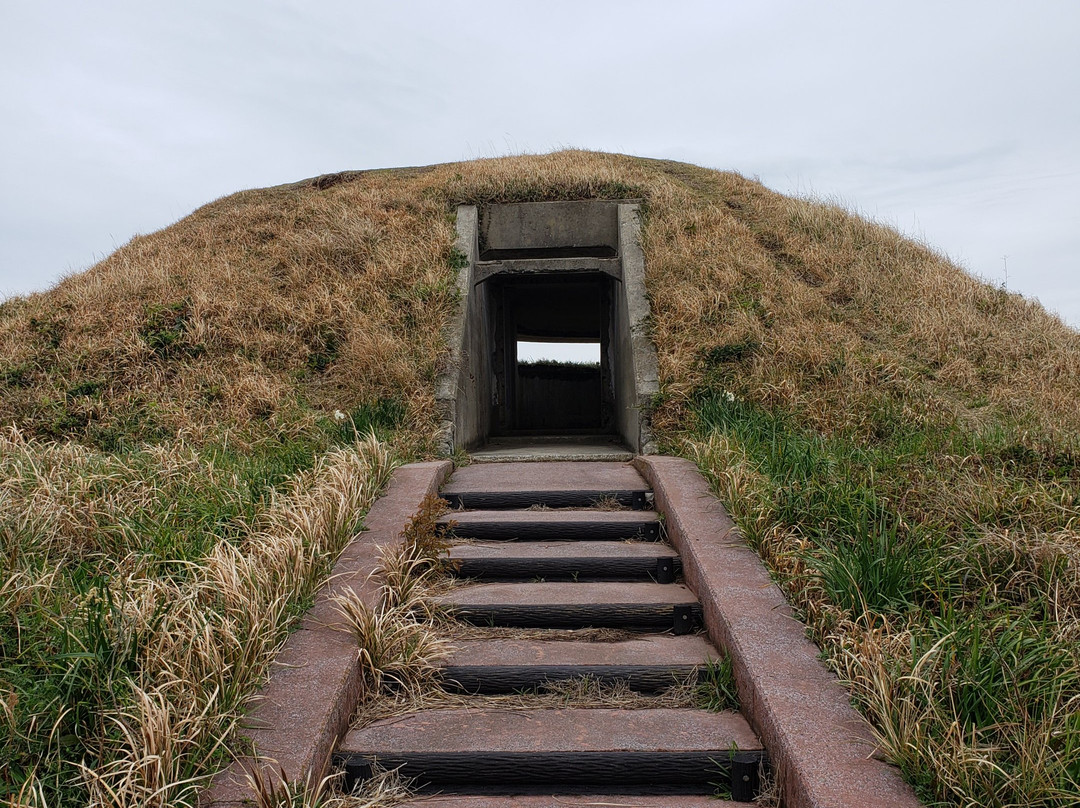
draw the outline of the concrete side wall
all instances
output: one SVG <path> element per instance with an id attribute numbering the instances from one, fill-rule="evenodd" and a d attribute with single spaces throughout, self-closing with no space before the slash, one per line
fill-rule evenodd
<path id="1" fill-rule="evenodd" d="M 466 265 L 458 271 L 457 285 L 459 296 L 459 309 L 449 325 L 445 336 L 449 347 L 449 356 L 446 368 L 438 377 L 436 395 L 441 418 L 439 448 L 446 455 L 458 448 L 471 448 L 486 442 L 489 432 L 491 388 L 491 376 L 488 366 L 488 353 L 490 342 L 487 293 L 486 284 L 473 284 L 478 255 L 478 209 L 474 206 L 458 206 L 456 225 L 457 232 L 456 249 L 466 258 Z"/>
<path id="2" fill-rule="evenodd" d="M 622 261 L 623 282 L 615 297 L 614 338 L 609 345 L 616 399 L 616 426 L 627 445 L 640 454 L 656 453 L 650 421 L 652 398 L 659 390 L 656 352 L 649 335 L 650 307 L 645 288 L 645 264 L 640 242 L 639 206 L 635 204 L 620 204 L 618 208 L 619 250 Z"/>
<path id="3" fill-rule="evenodd" d="M 487 206 L 484 210 L 481 223 L 481 240 L 486 250 L 504 250 L 608 246 L 617 251 L 619 243 L 618 203 L 599 201 L 523 203 Z"/>

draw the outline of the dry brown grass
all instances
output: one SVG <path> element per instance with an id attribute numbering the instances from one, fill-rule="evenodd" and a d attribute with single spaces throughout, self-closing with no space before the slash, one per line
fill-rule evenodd
<path id="1" fill-rule="evenodd" d="M 432 380 L 445 351 L 439 332 L 455 302 L 451 264 L 453 206 L 458 203 L 637 195 L 648 199 L 644 241 L 665 396 L 659 423 L 677 426 L 683 400 L 709 371 L 708 351 L 719 346 L 746 345 L 740 393 L 799 413 L 826 432 L 853 425 L 868 429 L 866 404 L 886 389 L 913 420 L 956 414 L 978 424 L 994 411 L 1007 412 L 1059 437 L 1077 431 L 1080 419 L 1071 395 L 1080 380 L 1080 336 L 1030 301 L 976 280 L 929 249 L 834 206 L 779 195 L 735 174 L 614 155 L 562 152 L 401 171 L 346 174 L 325 182 L 243 192 L 212 203 L 164 231 L 137 238 L 101 263 L 44 294 L 8 301 L 0 311 L 0 344 L 6 388 L 0 396 L 0 418 L 38 433 L 109 437 L 111 429 L 202 439 L 232 429 L 240 440 L 306 417 L 301 401 L 318 412 L 346 411 L 383 397 L 402 400 L 418 436 L 431 433 L 434 415 Z"/>
<path id="2" fill-rule="evenodd" d="M 977 280 L 925 246 L 833 205 L 785 197 L 739 176 L 685 166 L 680 169 L 701 192 L 686 194 L 679 207 L 652 203 L 645 230 L 647 270 L 663 384 L 672 404 L 660 410 L 661 422 L 675 429 L 681 424 L 681 401 L 726 362 L 714 349 L 728 347 L 727 362 L 738 370 L 730 376 L 736 393 L 760 404 L 797 413 L 810 426 L 826 434 L 852 427 L 870 435 L 875 427 L 871 419 L 884 395 L 915 422 L 957 417 L 977 426 L 998 413 L 1017 418 L 1047 436 L 1073 440 L 1080 427 L 1080 412 L 1073 399 L 1080 382 L 1080 335 L 1035 303 Z"/>
<path id="3" fill-rule="evenodd" d="M 494 161 L 420 171 L 362 173 L 335 183 L 308 183 L 237 194 L 210 204 L 163 231 L 136 238 L 87 272 L 67 278 L 52 291 L 6 302 L 0 310 L 0 422 L 14 422 L 33 434 L 86 440 L 107 446 L 121 438 L 161 440 L 182 436 L 197 443 L 226 434 L 240 444 L 301 426 L 309 418 L 389 399 L 407 405 L 409 434 L 422 442 L 409 448 L 422 451 L 436 420 L 432 381 L 444 353 L 440 330 L 456 300 L 451 265 L 452 201 L 519 195 L 589 196 L 625 187 L 625 160 L 593 155 L 583 171 L 578 159 L 523 158 L 521 163 Z"/>
<path id="4" fill-rule="evenodd" d="M 147 466 L 99 456 L 77 446 L 38 446 L 13 433 L 3 438 L 3 460 L 9 467 L 3 504 L 15 518 L 32 513 L 38 520 L 25 538 L 41 537 L 42 544 L 6 543 L 3 608 L 8 625 L 27 633 L 27 644 L 52 627 L 68 636 L 88 662 L 81 668 L 68 668 L 67 677 L 93 675 L 98 704 L 88 727 L 97 752 L 61 776 L 85 783 L 91 805 L 163 806 L 189 803 L 199 780 L 208 775 L 285 634 L 296 603 L 309 597 L 325 578 L 334 557 L 358 530 L 361 516 L 385 484 L 394 465 L 385 448 L 375 442 L 327 454 L 272 501 L 251 525 L 215 543 L 203 557 L 185 563 L 182 576 L 164 574 L 127 544 L 107 548 L 118 555 L 106 574 L 73 604 L 53 600 L 72 596 L 70 585 L 57 581 L 70 555 L 99 558 L 104 552 L 99 543 L 87 550 L 88 518 L 97 529 L 123 523 L 116 515 L 137 507 L 138 497 L 161 496 L 162 477 L 147 476 Z M 194 486 L 206 471 L 197 456 L 180 449 L 155 453 L 160 475 L 181 474 Z M 32 773 L 19 788 L 28 804 L 45 799 L 43 786 Z M 120 669 L 114 666 L 115 654 L 131 654 L 133 663 Z M 60 710 L 55 733 L 65 713 L 85 706 L 74 704 Z M 76 619 L 83 614 L 100 616 L 101 623 Z M 42 759 L 41 768 L 53 770 L 58 761 Z"/>
<path id="5" fill-rule="evenodd" d="M 605 682 L 586 676 L 550 683 L 532 691 L 503 694 L 475 695 L 450 692 L 434 686 L 404 694 L 395 693 L 363 703 L 353 720 L 353 728 L 364 727 L 376 721 L 429 709 L 492 709 L 515 710 L 575 708 L 580 709 L 630 709 L 691 708 L 698 705 L 697 682 L 673 682 L 670 688 L 655 694 L 644 694 L 633 691 L 622 682 Z"/>

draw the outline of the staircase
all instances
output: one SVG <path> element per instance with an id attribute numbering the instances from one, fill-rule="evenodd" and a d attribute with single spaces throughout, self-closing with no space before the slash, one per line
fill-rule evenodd
<path id="1" fill-rule="evenodd" d="M 441 598 L 441 605 L 461 622 L 478 626 L 531 629 L 526 636 L 499 636 L 461 641 L 442 671 L 445 688 L 469 694 L 511 693 L 585 675 L 606 682 L 623 682 L 636 691 L 652 693 L 695 675 L 719 655 L 700 631 L 703 611 L 695 595 L 680 580 L 680 557 L 663 539 L 662 523 L 648 507 L 653 497 L 642 477 L 629 464 L 602 462 L 473 464 L 455 472 L 441 493 L 455 510 L 443 520 L 455 523 L 450 557 L 457 575 L 468 582 Z M 335 753 L 349 784 L 369 777 L 374 767 L 398 768 L 423 791 L 441 793 L 422 804 L 464 808 L 603 804 L 619 794 L 618 805 L 702 806 L 724 804 L 705 799 L 718 791 L 739 802 L 755 799 L 764 747 L 741 713 L 688 708 L 563 708 L 469 709 L 433 709 L 378 721 L 348 733 Z M 598 641 L 586 628 L 624 631 L 616 641 Z M 670 795 L 659 801 L 638 799 L 643 795 Z"/>

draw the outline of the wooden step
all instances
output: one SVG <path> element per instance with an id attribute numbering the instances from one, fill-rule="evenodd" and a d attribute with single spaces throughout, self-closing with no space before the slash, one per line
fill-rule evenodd
<path id="1" fill-rule="evenodd" d="M 669 546 L 660 542 L 501 542 L 454 545 L 448 553 L 457 576 L 468 578 L 503 579 L 585 580 L 651 580 L 661 583 L 671 583 L 682 569 L 678 554 Z"/>
<path id="2" fill-rule="evenodd" d="M 617 642 L 580 642 L 560 640 L 522 640 L 510 639 L 461 641 L 442 669 L 442 684 L 448 689 L 471 693 L 500 693 L 535 687 L 552 682 L 577 677 L 588 676 L 604 681 L 624 681 L 633 689 L 644 692 L 656 692 L 691 677 L 707 662 L 719 658 L 718 653 L 704 637 L 697 635 L 679 636 L 651 635 Z"/>
<path id="3" fill-rule="evenodd" d="M 565 462 L 531 463 L 517 462 L 497 465 L 472 465 L 457 470 L 441 493 L 455 508 L 488 509 L 527 508 L 533 505 L 545 505 L 549 507 L 590 507 L 598 502 L 615 499 L 620 505 L 641 509 L 646 506 L 648 484 L 630 464 L 605 462 Z"/>
<path id="4" fill-rule="evenodd" d="M 334 757 L 346 772 L 346 788 L 370 775 L 373 762 L 385 769 L 399 768 L 423 790 L 462 791 L 472 794 L 596 793 L 599 789 L 638 793 L 711 793 L 717 786 L 761 759 L 762 746 L 744 718 L 735 712 L 712 713 L 693 709 L 566 709 L 524 710 L 468 709 L 429 710 L 382 720 L 347 734 Z M 732 765 L 733 750 L 740 752 Z"/>
<path id="5" fill-rule="evenodd" d="M 459 620 L 478 625 L 522 627 L 567 628 L 606 627 L 648 632 L 673 631 L 678 634 L 690 633 L 701 623 L 701 609 L 693 593 L 685 585 L 632 582 L 600 582 L 554 583 L 515 582 L 482 584 L 458 587 L 436 600 Z"/>
<path id="6" fill-rule="evenodd" d="M 581 489 L 571 489 L 556 491 L 527 490 L 506 492 L 487 491 L 483 492 L 453 493 L 444 490 L 441 495 L 453 509 L 483 509 L 487 510 L 524 509 L 534 506 L 544 506 L 550 508 L 582 508 L 605 507 L 612 504 L 637 510 L 645 510 L 650 503 L 649 491 L 645 487 L 638 489 L 607 489 L 600 491 Z"/>
<path id="7" fill-rule="evenodd" d="M 546 510 L 505 511 L 481 510 L 454 512 L 439 518 L 442 525 L 454 522 L 453 535 L 465 539 L 514 541 L 625 540 L 656 540 L 660 538 L 659 521 L 656 513 L 643 511 Z"/>
<path id="8" fill-rule="evenodd" d="M 425 796 L 416 800 L 398 804 L 396 808 L 728 808 L 746 804 L 717 799 L 708 795 L 666 795 L 661 797 L 618 795 L 613 794 L 603 795 L 473 795 L 455 794 L 448 796 Z"/>

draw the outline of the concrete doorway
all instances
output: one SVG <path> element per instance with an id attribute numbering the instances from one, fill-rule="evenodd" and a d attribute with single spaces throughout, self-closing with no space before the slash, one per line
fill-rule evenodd
<path id="1" fill-rule="evenodd" d="M 437 393 L 443 416 L 442 449 L 448 453 L 464 448 L 475 456 L 486 445 L 490 452 L 524 444 L 569 446 L 555 455 L 574 456 L 574 446 L 602 447 L 601 453 L 652 452 L 649 412 L 657 388 L 655 352 L 646 332 L 649 312 L 644 286 L 644 262 L 639 241 L 638 205 L 632 202 L 597 200 L 576 202 L 500 204 L 479 208 L 464 205 L 457 210 L 457 248 L 465 258 L 458 280 L 463 305 L 449 337 L 452 352 L 447 370 L 439 378 Z M 518 347 L 525 342 L 557 345 L 591 345 L 597 359 L 586 364 L 521 361 Z"/>

